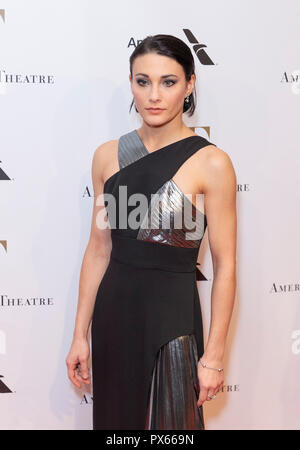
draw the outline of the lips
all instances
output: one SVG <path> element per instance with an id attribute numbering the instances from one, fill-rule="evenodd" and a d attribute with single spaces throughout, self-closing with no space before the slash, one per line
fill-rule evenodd
<path id="1" fill-rule="evenodd" d="M 155 110 L 153 111 L 160 110 L 164 110 L 161 108 L 145 108 L 148 110 Z"/>

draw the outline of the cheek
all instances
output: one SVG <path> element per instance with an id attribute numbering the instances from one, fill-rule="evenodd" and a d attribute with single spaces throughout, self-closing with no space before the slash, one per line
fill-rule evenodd
<path id="1" fill-rule="evenodd" d="M 169 107 L 176 108 L 178 108 L 178 105 L 182 103 L 183 99 L 184 92 L 181 89 L 177 91 L 173 90 L 173 92 L 169 91 L 166 97 Z"/>
<path id="2" fill-rule="evenodd" d="M 136 103 L 145 101 L 147 97 L 147 94 L 145 89 L 133 89 L 133 94 L 136 101 Z"/>

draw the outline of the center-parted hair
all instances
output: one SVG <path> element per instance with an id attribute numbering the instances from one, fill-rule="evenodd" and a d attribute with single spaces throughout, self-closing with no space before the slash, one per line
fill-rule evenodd
<path id="1" fill-rule="evenodd" d="M 186 81 L 190 81 L 192 74 L 195 74 L 195 65 L 193 56 L 191 50 L 185 42 L 173 35 L 161 34 L 147 36 L 139 43 L 131 55 L 129 60 L 130 64 L 130 73 L 132 77 L 132 68 L 134 60 L 139 56 L 151 53 L 155 53 L 159 55 L 166 56 L 175 59 L 183 68 L 185 75 Z M 195 110 L 196 104 L 196 92 L 194 87 L 194 91 L 189 96 L 189 103 L 184 102 L 183 107 L 183 113 L 188 112 L 188 116 L 192 116 Z M 134 99 L 130 106 L 129 112 L 130 112 L 134 103 Z"/>

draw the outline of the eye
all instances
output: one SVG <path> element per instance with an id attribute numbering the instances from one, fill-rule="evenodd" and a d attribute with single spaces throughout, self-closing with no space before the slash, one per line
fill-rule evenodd
<path id="1" fill-rule="evenodd" d="M 143 79 L 137 79 L 137 83 L 142 86 L 144 86 L 147 82 L 147 80 Z"/>
<path id="2" fill-rule="evenodd" d="M 172 86 L 172 85 L 176 84 L 176 81 L 169 79 L 165 80 L 164 79 L 164 83 L 166 83 L 168 87 Z M 148 80 L 142 79 L 137 79 L 137 83 L 141 86 L 145 86 L 147 84 Z"/>
<path id="3" fill-rule="evenodd" d="M 168 86 L 172 86 L 172 85 L 176 84 L 176 82 L 170 79 L 166 80 L 165 79 L 165 83 L 169 83 L 169 82 L 173 84 L 168 84 Z"/>

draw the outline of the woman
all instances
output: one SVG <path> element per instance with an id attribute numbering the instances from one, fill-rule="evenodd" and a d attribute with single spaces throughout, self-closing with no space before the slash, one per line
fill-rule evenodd
<path id="1" fill-rule="evenodd" d="M 93 429 L 205 429 L 202 407 L 203 403 L 213 400 L 224 384 L 223 361 L 226 339 L 235 297 L 236 233 L 236 176 L 229 156 L 215 145 L 190 130 L 183 122 L 182 113 L 187 112 L 192 115 L 195 108 L 195 77 L 193 56 L 188 46 L 178 38 L 168 35 L 156 35 L 145 38 L 130 56 L 130 81 L 136 110 L 143 120 L 141 128 L 122 135 L 119 140 L 112 140 L 101 145 L 95 151 L 92 164 L 92 175 L 95 198 L 90 238 L 83 260 L 80 278 L 78 307 L 72 345 L 66 361 L 70 380 L 78 387 L 91 381 L 88 365 L 90 350 L 87 336 L 89 327 L 92 320 L 92 334 Z M 212 291 L 211 322 L 207 344 L 204 351 L 201 312 L 196 280 L 202 277 L 196 266 L 199 249 L 207 225 L 214 272 Z M 191 221 L 175 226 L 183 215 Z M 109 227 L 104 228 L 103 211 L 107 216 Z M 205 197 L 204 207 L 197 201 L 201 195 Z M 142 211 L 136 205 L 136 196 L 143 205 Z M 160 226 L 165 219 L 169 226 Z"/>

